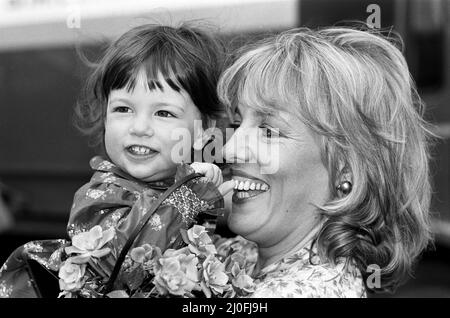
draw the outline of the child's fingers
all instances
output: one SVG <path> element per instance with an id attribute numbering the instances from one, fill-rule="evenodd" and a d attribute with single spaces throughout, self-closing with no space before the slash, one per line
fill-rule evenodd
<path id="1" fill-rule="evenodd" d="M 224 198 L 227 194 L 228 194 L 233 191 L 235 184 L 235 182 L 231 180 L 223 183 L 219 186 L 218 187 L 219 192 L 221 193 Z"/>
<path id="2" fill-rule="evenodd" d="M 206 163 L 195 162 L 190 165 L 194 170 L 197 173 L 203 174 L 206 177 L 211 180 L 212 179 L 210 179 L 213 175 L 211 171 L 211 165 Z"/>
<path id="3" fill-rule="evenodd" d="M 212 170 L 211 171 L 213 174 L 212 182 L 217 186 L 219 186 L 223 181 L 222 172 L 219 167 L 214 165 Z"/>
<path id="4" fill-rule="evenodd" d="M 222 173 L 219 167 L 213 164 L 207 163 L 206 163 L 195 162 L 191 164 L 191 166 L 197 174 L 198 173 L 203 174 L 207 180 L 208 180 L 217 186 L 221 184 L 223 180 Z"/>
<path id="5" fill-rule="evenodd" d="M 208 170 L 206 168 L 202 163 L 195 162 L 190 165 L 193 170 L 197 173 L 201 174 L 205 176 L 204 178 L 208 180 L 209 181 L 210 179 L 206 174 Z"/>
<path id="6" fill-rule="evenodd" d="M 220 170 L 218 174 L 217 173 L 218 179 L 219 180 L 215 183 L 217 187 L 218 186 L 221 185 L 223 182 L 223 178 L 222 173 Z"/>

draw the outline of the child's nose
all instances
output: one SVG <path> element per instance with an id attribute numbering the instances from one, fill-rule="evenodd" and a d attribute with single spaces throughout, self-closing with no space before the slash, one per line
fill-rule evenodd
<path id="1" fill-rule="evenodd" d="M 143 116 L 138 116 L 136 117 L 135 117 L 130 126 L 129 130 L 130 134 L 138 136 L 151 136 L 155 133 L 151 126 L 151 122 L 147 117 Z"/>

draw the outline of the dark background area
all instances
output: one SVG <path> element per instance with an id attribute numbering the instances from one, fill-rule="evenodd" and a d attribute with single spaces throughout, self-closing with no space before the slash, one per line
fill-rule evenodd
<path id="1" fill-rule="evenodd" d="M 66 237 L 65 227 L 75 191 L 89 180 L 91 174 L 88 163 L 97 150 L 87 147 L 87 139 L 77 132 L 72 123 L 73 109 L 89 70 L 73 45 L 67 46 L 0 51 L 0 192 L 14 219 L 14 226 L 0 233 L 0 264 L 19 245 L 32 240 Z M 443 137 L 433 146 L 431 167 L 434 189 L 432 208 L 434 213 L 433 222 L 436 238 L 435 247 L 425 252 L 418 264 L 414 277 L 393 295 L 380 295 L 399 297 L 450 297 L 450 177 L 449 170 L 450 106 L 450 81 L 449 77 L 450 35 L 449 14 L 450 0 L 426 1 L 421 0 L 401 1 L 378 1 L 352 0 L 343 1 L 323 0 L 299 1 L 299 26 L 317 27 L 333 25 L 344 20 L 366 20 L 369 14 L 366 9 L 369 4 L 376 3 L 381 7 L 381 27 L 393 29 L 401 34 L 405 43 L 405 53 L 412 75 L 427 106 L 426 118 L 436 125 L 436 132 Z M 262 36 L 265 32 L 235 34 L 217 34 L 234 47 Z M 103 44 L 81 46 L 81 51 L 88 53 L 88 57 L 94 59 L 102 52 Z"/>

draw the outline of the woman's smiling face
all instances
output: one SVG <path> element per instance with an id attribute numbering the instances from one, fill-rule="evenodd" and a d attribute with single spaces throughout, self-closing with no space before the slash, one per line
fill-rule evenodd
<path id="1" fill-rule="evenodd" d="M 292 116 L 266 115 L 260 114 L 252 108 L 241 106 L 237 109 L 240 123 L 239 127 L 227 143 L 224 149 L 224 156 L 228 162 L 232 162 L 232 176 L 236 184 L 233 196 L 232 210 L 229 216 L 228 225 L 232 231 L 259 244 L 260 248 L 280 245 L 287 249 L 292 244 L 302 238 L 313 226 L 317 224 L 320 217 L 314 205 L 320 205 L 326 202 L 329 196 L 329 180 L 327 170 L 322 162 L 318 139 L 308 127 Z M 270 145 L 270 151 L 266 151 Z M 246 138 L 249 142 L 245 144 Z"/>

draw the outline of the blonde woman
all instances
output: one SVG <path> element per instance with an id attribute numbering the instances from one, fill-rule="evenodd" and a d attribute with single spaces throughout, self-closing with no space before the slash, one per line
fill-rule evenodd
<path id="1" fill-rule="evenodd" d="M 228 162 L 233 162 L 231 169 L 236 185 L 228 225 L 232 231 L 257 244 L 258 257 L 254 268 L 249 270 L 254 284 L 248 284 L 249 295 L 255 297 L 366 297 L 366 291 L 393 291 L 410 273 L 414 262 L 430 241 L 429 218 L 430 191 L 427 144 L 430 134 L 422 117 L 423 109 L 401 51 L 388 39 L 377 33 L 346 28 L 329 28 L 316 31 L 302 28 L 287 31 L 247 47 L 221 77 L 218 90 L 238 128 L 224 148 L 224 155 Z M 277 150 L 270 153 L 260 151 L 268 145 Z M 257 142 L 243 143 L 246 138 Z"/>

